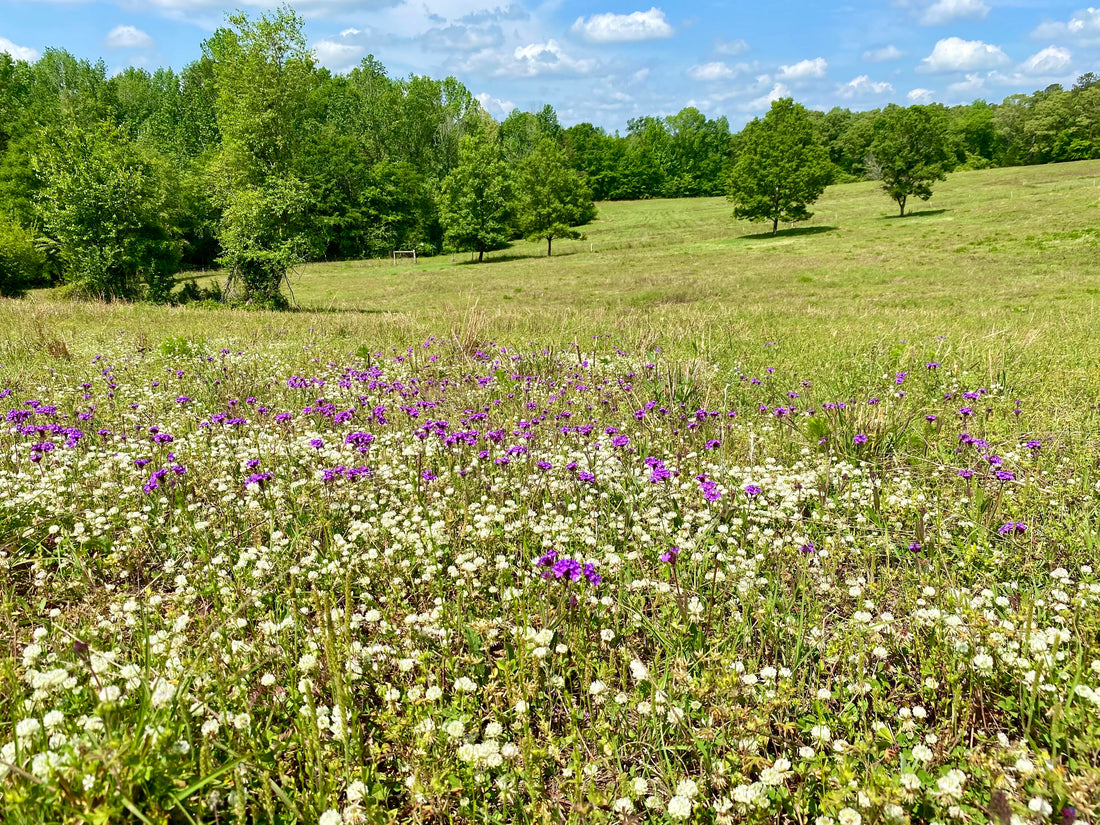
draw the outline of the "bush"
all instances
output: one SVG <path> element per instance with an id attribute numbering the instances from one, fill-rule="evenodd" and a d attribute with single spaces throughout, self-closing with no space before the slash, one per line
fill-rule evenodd
<path id="1" fill-rule="evenodd" d="M 46 257 L 35 247 L 33 235 L 21 226 L 5 219 L 0 219 L 0 295 L 13 295 L 30 285 L 42 276 Z"/>

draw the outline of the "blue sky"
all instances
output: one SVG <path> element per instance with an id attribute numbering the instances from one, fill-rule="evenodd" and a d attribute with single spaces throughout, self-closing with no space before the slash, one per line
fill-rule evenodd
<path id="1" fill-rule="evenodd" d="M 306 20 L 306 33 L 320 63 L 343 72 L 371 53 L 394 75 L 457 76 L 497 119 L 515 107 L 532 110 L 551 103 L 565 126 L 584 121 L 622 132 L 632 116 L 671 114 L 691 104 L 710 116 L 726 115 L 734 128 L 766 111 L 771 100 L 787 95 L 810 107 L 826 109 L 839 105 L 858 110 L 916 102 L 966 103 L 978 98 L 998 102 L 1011 94 L 1044 88 L 1053 82 L 1069 86 L 1084 71 L 1100 72 L 1100 8 L 1051 0 L 853 0 L 847 3 L 807 2 L 764 3 L 735 0 L 690 3 L 574 2 L 570 0 L 302 0 L 292 5 Z M 258 0 L 227 4 L 214 0 L 0 0 L 0 50 L 31 60 L 48 47 L 62 47 L 81 57 L 105 60 L 111 72 L 130 66 L 179 68 L 199 56 L 202 42 L 224 19 L 225 11 L 239 7 L 255 15 L 276 4 Z"/>

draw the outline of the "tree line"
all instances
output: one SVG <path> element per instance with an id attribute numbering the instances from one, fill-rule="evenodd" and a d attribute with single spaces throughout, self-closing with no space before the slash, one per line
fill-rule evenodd
<path id="1" fill-rule="evenodd" d="M 557 238 L 580 236 L 578 227 L 595 217 L 594 200 L 737 194 L 737 171 L 776 162 L 761 154 L 760 120 L 733 134 L 725 118 L 709 119 L 693 107 L 664 118 L 631 119 L 625 134 L 612 134 L 587 123 L 563 129 L 552 106 L 494 121 L 459 80 L 415 76 L 393 79 L 372 55 L 344 76 L 319 68 L 305 43 L 301 18 L 286 6 L 254 20 L 238 12 L 203 44 L 201 57 L 180 71 L 129 68 L 110 77 L 103 62 L 92 63 L 53 48 L 32 64 L 0 52 L 0 293 L 41 284 L 63 284 L 76 294 L 164 301 L 208 297 L 191 285 L 180 292 L 174 276 L 181 269 L 223 268 L 229 297 L 269 305 L 285 303 L 280 284 L 296 262 L 383 256 L 395 249 L 486 253 L 522 237 L 545 240 L 549 255 Z M 799 110 L 799 141 L 815 147 L 813 183 L 883 177 L 884 123 L 902 113 L 921 112 L 937 136 L 935 171 L 1100 157 L 1100 82 L 1086 74 L 1070 90 L 1057 87 L 1008 98 L 1000 105 L 895 107 L 869 112 Z"/>

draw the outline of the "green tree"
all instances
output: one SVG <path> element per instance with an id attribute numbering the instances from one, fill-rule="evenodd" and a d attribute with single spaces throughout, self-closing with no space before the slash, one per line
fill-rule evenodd
<path id="1" fill-rule="evenodd" d="M 788 97 L 774 102 L 763 119 L 755 119 L 746 126 L 740 136 L 741 149 L 729 175 L 728 199 L 735 204 L 734 217 L 754 221 L 772 221 L 772 235 L 777 233 L 779 222 L 803 221 L 813 215 L 805 208 L 819 197 L 831 180 L 833 167 L 827 152 L 818 142 L 813 124 L 804 107 Z"/>
<path id="2" fill-rule="evenodd" d="M 933 183 L 945 179 L 949 155 L 946 122 L 940 110 L 933 107 L 916 105 L 906 108 L 891 105 L 884 109 L 875 123 L 875 137 L 870 148 L 883 188 L 899 205 L 900 216 L 904 216 L 907 199 L 917 197 L 926 201 L 931 197 Z"/>
<path id="3" fill-rule="evenodd" d="M 516 182 L 516 210 L 518 226 L 529 240 L 546 239 L 548 256 L 552 255 L 552 241 L 557 238 L 584 238 L 583 234 L 574 228 L 595 218 L 595 207 L 583 180 L 577 172 L 570 167 L 564 153 L 552 139 L 542 140 L 520 165 Z"/>
<path id="4" fill-rule="evenodd" d="M 246 301 L 271 306 L 286 306 L 280 287 L 291 265 L 309 253 L 305 218 L 309 201 L 309 187 L 296 175 L 297 157 L 316 123 L 314 92 L 321 82 L 302 31 L 303 20 L 285 6 L 252 22 L 243 12 L 228 16 L 232 28 L 219 29 L 204 46 L 213 62 L 217 125 L 222 141 L 214 170 L 223 209 L 220 237 L 223 263 L 229 271 L 225 291 L 232 296 L 238 294 Z"/>
<path id="5" fill-rule="evenodd" d="M 466 137 L 461 142 L 458 165 L 443 181 L 440 202 L 440 220 L 443 228 L 445 247 L 455 251 L 477 251 L 480 264 L 486 251 L 500 250 L 508 246 L 512 232 L 511 206 L 512 196 L 511 175 L 498 146 L 489 140 Z"/>
<path id="6" fill-rule="evenodd" d="M 155 300 L 167 300 L 179 259 L 179 244 L 174 234 L 171 171 L 158 157 L 151 156 L 125 137 L 122 131 L 104 123 L 86 128 L 76 126 L 47 132 L 34 161 L 34 170 L 41 183 L 35 195 L 45 234 L 56 243 L 63 266 L 63 279 L 81 295 L 100 297 L 143 297 Z"/>

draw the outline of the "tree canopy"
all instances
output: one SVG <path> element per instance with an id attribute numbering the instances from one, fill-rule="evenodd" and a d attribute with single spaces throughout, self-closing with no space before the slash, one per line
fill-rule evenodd
<path id="1" fill-rule="evenodd" d="M 892 106 L 883 111 L 874 123 L 874 139 L 869 149 L 884 189 L 899 205 L 900 215 L 904 217 L 907 201 L 911 196 L 926 200 L 931 197 L 933 183 L 945 178 L 948 158 L 945 124 L 938 111 L 930 107 L 916 105 L 906 108 Z"/>
<path id="2" fill-rule="evenodd" d="M 728 197 L 735 205 L 734 217 L 754 221 L 771 221 L 773 236 L 777 232 L 779 222 L 804 221 L 813 215 L 805 208 L 818 198 L 832 179 L 833 169 L 826 151 L 817 140 L 812 123 L 804 107 L 789 98 L 774 101 L 764 119 L 757 119 L 748 124 L 741 134 L 740 151 L 729 175 Z"/>
<path id="3" fill-rule="evenodd" d="M 440 219 L 443 227 L 445 248 L 455 251 L 476 251 L 481 263 L 485 252 L 506 248 L 512 237 L 513 187 L 510 173 L 499 147 L 488 138 L 464 137 L 460 147 L 458 165 L 442 182 L 440 202 Z"/>
<path id="4" fill-rule="evenodd" d="M 595 215 L 595 208 L 590 195 L 579 176 L 568 164 L 565 154 L 552 140 L 546 138 L 524 159 L 517 173 L 516 190 L 516 204 L 518 227 L 530 240 L 543 239 L 547 240 L 547 256 L 552 255 L 552 241 L 558 238 L 582 238 L 583 234 L 574 227 L 592 220 Z"/>

